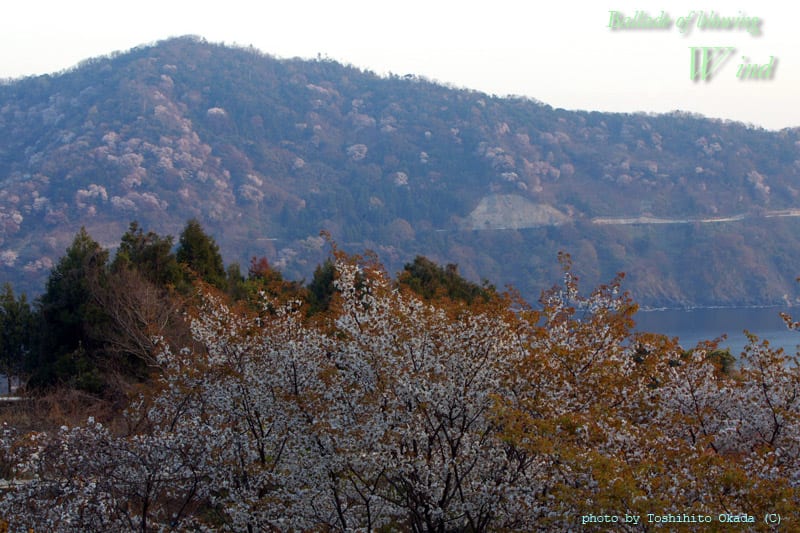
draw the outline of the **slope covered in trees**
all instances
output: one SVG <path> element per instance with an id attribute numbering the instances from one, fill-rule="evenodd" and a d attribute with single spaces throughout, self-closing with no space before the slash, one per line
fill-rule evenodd
<path id="1" fill-rule="evenodd" d="M 631 292 L 644 305 L 778 304 L 800 297 L 794 278 L 800 259 L 798 129 L 776 132 L 679 113 L 661 115 L 570 112 L 528 99 L 499 97 L 445 86 L 412 76 L 382 77 L 331 61 L 278 60 L 253 50 L 211 44 L 195 38 L 179 38 L 86 62 L 66 72 L 0 84 L 0 279 L 28 293 L 38 290 L 77 230 L 83 225 L 105 248 L 118 241 L 131 219 L 176 235 L 186 220 L 195 218 L 219 238 L 223 254 L 242 265 L 262 255 L 291 279 L 309 278 L 325 257 L 321 229 L 352 250 L 376 249 L 394 272 L 420 254 L 445 264 L 455 262 L 472 282 L 485 277 L 502 286 L 510 282 L 532 301 L 559 271 L 552 258 L 562 249 L 572 253 L 576 270 L 592 285 L 625 270 Z"/>
<path id="2" fill-rule="evenodd" d="M 797 522 L 800 484 L 800 371 L 797 360 L 754 340 L 744 356 L 744 368 L 726 374 L 705 343 L 686 353 L 662 336 L 631 332 L 636 306 L 617 279 L 584 295 L 565 255 L 563 282 L 542 294 L 537 310 L 513 295 L 493 293 L 470 304 L 443 295 L 424 300 L 404 283 L 393 282 L 374 257 L 353 257 L 334 250 L 333 289 L 326 310 L 309 318 L 301 298 L 277 298 L 263 291 L 260 307 L 236 305 L 209 283 L 195 282 L 196 299 L 189 306 L 190 338 L 180 344 L 155 336 L 152 357 L 159 370 L 150 386 L 130 393 L 131 403 L 120 419 L 109 424 L 90 417 L 86 423 L 53 431 L 25 433 L 5 424 L 0 452 L 7 477 L 17 480 L 0 497 L 0 515 L 15 529 L 132 531 L 206 529 L 220 530 L 531 531 L 607 527 L 590 520 L 599 516 L 639 516 L 639 524 L 614 524 L 631 531 L 650 530 L 669 515 L 712 521 L 710 529 L 729 527 L 728 520 L 745 521 L 747 530 L 770 529 L 764 517 L 780 515 L 784 524 Z"/>

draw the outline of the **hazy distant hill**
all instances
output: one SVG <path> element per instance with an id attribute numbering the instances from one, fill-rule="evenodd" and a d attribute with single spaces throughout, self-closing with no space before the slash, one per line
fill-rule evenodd
<path id="1" fill-rule="evenodd" d="M 225 260 L 246 263 L 252 255 L 265 255 L 290 277 L 308 276 L 325 253 L 319 231 L 326 228 L 349 251 L 375 250 L 394 271 L 418 253 L 438 261 L 457 263 L 466 277 L 513 284 L 531 299 L 557 279 L 556 252 L 569 251 L 588 285 L 610 279 L 616 271 L 628 272 L 626 286 L 646 305 L 766 304 L 797 298 L 800 264 L 800 129 L 776 132 L 679 113 L 656 115 L 564 111 L 529 99 L 499 97 L 444 86 L 408 75 L 384 78 L 330 61 L 277 60 L 251 49 L 231 48 L 181 37 L 109 57 L 89 60 L 68 72 L 8 82 L 0 87 L 0 279 L 38 293 L 48 272 L 82 224 L 103 244 L 114 247 L 130 221 L 136 219 L 148 230 L 176 235 L 188 218 L 197 217 L 221 245 Z"/>

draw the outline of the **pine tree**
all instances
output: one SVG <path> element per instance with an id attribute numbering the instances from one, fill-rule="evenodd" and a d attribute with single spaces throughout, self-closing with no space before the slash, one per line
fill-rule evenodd
<path id="1" fill-rule="evenodd" d="M 172 252 L 173 240 L 172 236 L 162 237 L 152 231 L 145 234 L 137 221 L 132 221 L 129 229 L 122 237 L 117 254 L 112 264 L 112 270 L 116 271 L 124 267 L 131 267 L 136 269 L 144 278 L 160 287 L 179 284 L 181 273 L 176 257 Z"/>
<path id="2" fill-rule="evenodd" d="M 33 322 L 33 315 L 25 295 L 16 298 L 10 283 L 6 283 L 0 296 L 0 373 L 6 376 L 9 393 L 11 390 L 12 376 L 20 376 L 24 371 L 25 364 L 30 352 L 31 333 Z"/>
<path id="3" fill-rule="evenodd" d="M 485 283 L 481 286 L 464 279 L 458 272 L 457 265 L 451 264 L 442 267 L 422 256 L 417 256 L 413 263 L 406 264 L 403 271 L 398 276 L 398 284 L 406 286 L 424 299 L 428 301 L 446 297 L 454 301 L 462 301 L 470 305 L 477 298 L 481 298 L 485 301 L 489 301 L 495 292 L 494 287 Z"/>
<path id="4" fill-rule="evenodd" d="M 222 258 L 219 252 L 219 248 L 214 239 L 205 233 L 197 219 L 192 219 L 187 224 L 180 236 L 176 257 L 178 262 L 185 265 L 204 281 L 220 289 L 224 289 L 226 282 L 226 274 Z"/>
<path id="5" fill-rule="evenodd" d="M 108 254 L 87 232 L 85 228 L 81 228 L 66 253 L 52 270 L 46 285 L 46 290 L 38 302 L 38 307 L 41 323 L 37 362 L 32 384 L 45 386 L 61 382 L 67 382 L 77 387 L 97 392 L 100 388 L 93 356 L 101 347 L 91 334 L 91 329 L 106 320 L 102 309 L 93 302 L 92 287 L 98 284 L 105 272 Z"/>
<path id="6" fill-rule="evenodd" d="M 323 264 L 316 267 L 312 280 L 307 287 L 308 293 L 308 301 L 309 305 L 308 314 L 311 315 L 328 310 L 330 305 L 331 300 L 336 290 L 334 286 L 335 272 L 335 266 L 332 260 L 328 259 Z"/>

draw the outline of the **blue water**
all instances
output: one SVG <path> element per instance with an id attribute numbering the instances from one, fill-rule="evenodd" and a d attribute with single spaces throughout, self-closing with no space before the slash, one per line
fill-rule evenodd
<path id="1" fill-rule="evenodd" d="M 800 321 L 800 309 L 794 308 L 766 307 L 767 308 L 710 308 L 683 310 L 640 311 L 635 317 L 637 331 L 646 331 L 665 334 L 671 337 L 678 337 L 681 345 L 685 348 L 693 347 L 701 340 L 712 340 L 723 335 L 727 335 L 726 339 L 719 344 L 721 348 L 729 348 L 734 356 L 739 356 L 747 343 L 744 329 L 769 341 L 772 347 L 781 347 L 787 352 L 793 354 L 797 352 L 800 341 L 800 332 L 788 330 L 779 313 L 785 311 Z"/>

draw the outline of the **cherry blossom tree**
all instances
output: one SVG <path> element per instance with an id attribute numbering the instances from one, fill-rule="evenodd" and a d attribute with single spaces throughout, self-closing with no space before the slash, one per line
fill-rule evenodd
<path id="1" fill-rule="evenodd" d="M 785 521 L 797 519 L 800 391 L 797 361 L 753 338 L 739 370 L 726 375 L 710 356 L 715 344 L 702 343 L 685 353 L 672 338 L 633 331 L 636 306 L 621 288 L 622 276 L 584 296 L 564 256 L 565 282 L 544 293 L 536 309 L 509 293 L 467 302 L 445 298 L 424 301 L 401 284 L 394 283 L 374 257 L 350 257 L 335 250 L 333 297 L 310 319 L 302 301 L 263 293 L 262 308 L 233 303 L 211 286 L 198 283 L 199 304 L 187 314 L 193 340 L 185 346 L 171 346 L 162 338 L 152 338 L 153 358 L 163 372 L 156 383 L 144 387 L 113 427 L 89 420 L 84 426 L 24 435 L 4 426 L 0 462 L 16 481 L 0 500 L 0 513 L 14 530 L 82 531 L 219 530 L 246 531 L 459 531 L 577 529 L 584 514 L 780 513 Z"/>

